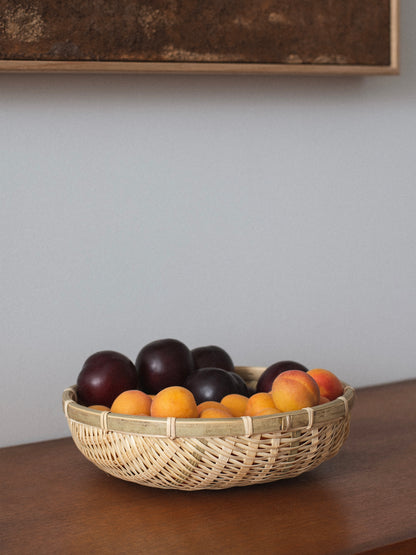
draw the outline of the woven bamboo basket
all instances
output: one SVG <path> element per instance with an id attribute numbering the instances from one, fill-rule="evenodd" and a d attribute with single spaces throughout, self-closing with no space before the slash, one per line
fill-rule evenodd
<path id="1" fill-rule="evenodd" d="M 350 414 L 355 395 L 353 388 L 344 383 L 344 395 L 335 400 L 312 408 L 266 416 L 216 419 L 182 419 L 119 415 L 87 408 L 76 403 L 76 386 L 65 389 L 63 396 L 63 408 L 75 444 L 86 458 L 106 473 L 124 480 L 155 488 L 186 490 L 220 489 L 264 483 L 294 477 L 314 468 L 337 454 L 349 434 Z M 237 367 L 236 371 L 253 387 L 264 369 L 259 367 Z"/>

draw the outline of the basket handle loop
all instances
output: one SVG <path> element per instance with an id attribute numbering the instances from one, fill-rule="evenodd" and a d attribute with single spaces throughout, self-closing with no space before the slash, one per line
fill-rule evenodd
<path id="1" fill-rule="evenodd" d="M 348 414 L 350 411 L 350 406 L 348 401 L 344 394 L 343 396 L 340 396 L 340 397 L 344 403 L 345 411 L 345 415 L 349 415 Z M 346 387 L 344 391 L 344 393 L 348 391 L 351 393 L 352 393 L 352 399 L 355 393 L 355 389 L 352 386 L 348 385 L 346 385 Z"/>
<path id="2" fill-rule="evenodd" d="M 244 428 L 245 432 L 244 437 L 250 437 L 253 433 L 253 424 L 252 417 L 248 416 L 241 416 L 242 422 L 243 420 Z"/>
<path id="3" fill-rule="evenodd" d="M 169 438 L 170 439 L 175 439 L 176 437 L 176 418 L 174 417 L 167 417 L 166 420 L 166 434 Z"/>
<path id="4" fill-rule="evenodd" d="M 66 418 L 69 418 L 68 413 L 68 405 L 74 402 L 72 399 L 66 399 L 64 402 L 64 413 Z"/>
<path id="5" fill-rule="evenodd" d="M 74 403 L 74 399 L 76 399 L 76 395 L 77 397 L 75 386 L 71 386 L 73 387 L 69 387 L 64 390 L 64 394 L 66 393 L 68 394 L 70 398 L 65 400 L 63 404 L 63 408 L 65 416 L 67 419 L 69 418 L 68 413 L 68 408 L 69 404 Z"/>
<path id="6" fill-rule="evenodd" d="M 349 411 L 349 406 L 348 401 L 344 395 L 339 397 L 343 402 L 344 403 L 345 415 L 348 415 Z"/>

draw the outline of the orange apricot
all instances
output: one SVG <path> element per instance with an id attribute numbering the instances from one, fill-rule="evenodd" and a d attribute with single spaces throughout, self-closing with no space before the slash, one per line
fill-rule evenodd
<path id="1" fill-rule="evenodd" d="M 170 386 L 163 389 L 156 394 L 151 405 L 151 416 L 158 417 L 194 418 L 199 416 L 195 399 L 191 391 L 181 386 Z"/>
<path id="2" fill-rule="evenodd" d="M 276 408 L 276 407 L 271 394 L 266 392 L 260 392 L 254 394 L 250 397 L 248 399 L 245 412 L 245 415 L 250 416 L 255 416 L 259 412 L 267 408 Z"/>
<path id="3" fill-rule="evenodd" d="M 329 402 L 329 399 L 321 395 L 319 401 L 319 405 L 325 404 Z"/>
<path id="4" fill-rule="evenodd" d="M 152 402 L 151 398 L 145 393 L 139 390 L 126 390 L 118 395 L 111 405 L 111 412 L 120 414 L 135 415 L 143 415 L 150 416 L 150 409 Z"/>
<path id="5" fill-rule="evenodd" d="M 201 418 L 228 418 L 233 417 L 233 416 L 229 410 L 227 410 L 225 406 L 223 408 L 219 408 L 215 407 L 207 408 L 201 412 L 200 417 Z"/>
<path id="6" fill-rule="evenodd" d="M 316 368 L 308 371 L 308 375 L 312 376 L 318 385 L 320 392 L 321 396 L 325 397 L 331 401 L 344 394 L 344 390 L 343 386 L 341 382 L 335 374 L 327 370 L 319 368 Z"/>
<path id="7" fill-rule="evenodd" d="M 89 405 L 91 406 L 87 407 L 95 410 L 106 411 L 110 411 L 110 408 L 104 405 Z"/>
<path id="8" fill-rule="evenodd" d="M 272 396 L 275 406 L 282 412 L 299 410 L 303 408 L 316 406 L 319 402 L 320 396 L 319 388 L 312 376 L 305 372 L 300 370 L 290 370 L 281 373 L 274 380 L 272 388 Z"/>
<path id="9" fill-rule="evenodd" d="M 275 407 L 276 408 L 268 407 L 258 412 L 255 416 L 261 416 L 268 415 L 279 414 L 281 411 Z"/>
<path id="10" fill-rule="evenodd" d="M 218 401 L 214 401 L 210 400 L 208 401 L 204 401 L 197 405 L 198 414 L 200 415 L 205 409 L 210 408 L 218 408 L 222 409 L 224 407 Z"/>
<path id="11" fill-rule="evenodd" d="M 221 401 L 221 405 L 225 406 L 231 413 L 235 417 L 239 417 L 244 416 L 248 400 L 248 397 L 243 395 L 239 394 L 232 393 L 234 394 L 229 394 L 224 397 Z"/>

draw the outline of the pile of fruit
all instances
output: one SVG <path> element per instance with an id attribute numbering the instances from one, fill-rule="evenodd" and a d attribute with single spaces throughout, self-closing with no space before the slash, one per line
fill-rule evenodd
<path id="1" fill-rule="evenodd" d="M 269 366 L 261 375 L 254 391 L 250 390 L 244 380 L 236 373 L 233 361 L 225 350 L 217 346 L 204 346 L 191 350 L 183 343 L 175 339 L 163 339 L 151 342 L 141 349 L 134 364 L 127 356 L 114 351 L 100 351 L 90 356 L 85 362 L 77 380 L 78 402 L 91 408 L 108 411 L 119 414 L 185 418 L 224 418 L 246 416 L 258 416 L 291 411 L 326 403 L 343 395 L 343 385 L 335 374 L 325 369 L 317 368 L 309 370 L 301 364 L 293 361 L 280 361 Z"/>

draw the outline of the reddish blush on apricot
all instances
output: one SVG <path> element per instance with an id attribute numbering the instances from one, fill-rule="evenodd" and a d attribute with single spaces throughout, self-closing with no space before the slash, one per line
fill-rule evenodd
<path id="1" fill-rule="evenodd" d="M 299 410 L 303 408 L 315 406 L 319 404 L 320 395 L 319 388 L 313 377 L 302 371 L 298 370 L 290 370 L 280 374 L 273 382 L 272 391 L 272 397 L 275 405 L 281 412 L 285 412 Z"/>

